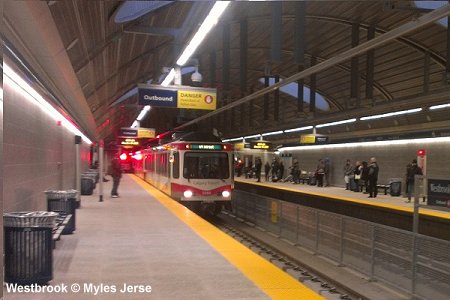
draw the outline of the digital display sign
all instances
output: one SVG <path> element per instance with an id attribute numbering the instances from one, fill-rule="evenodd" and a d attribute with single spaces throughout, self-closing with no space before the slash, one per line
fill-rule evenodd
<path id="1" fill-rule="evenodd" d="M 139 145 L 139 142 L 134 139 L 128 138 L 126 140 L 125 138 L 122 142 L 121 140 L 121 145 Z"/>
<path id="2" fill-rule="evenodd" d="M 251 142 L 250 145 L 251 149 L 268 150 L 269 150 L 272 144 L 269 142 L 263 142 L 259 141 L 257 142 Z"/>
<path id="3" fill-rule="evenodd" d="M 217 144 L 191 144 L 190 147 L 190 149 L 195 150 L 222 150 L 222 146 Z"/>

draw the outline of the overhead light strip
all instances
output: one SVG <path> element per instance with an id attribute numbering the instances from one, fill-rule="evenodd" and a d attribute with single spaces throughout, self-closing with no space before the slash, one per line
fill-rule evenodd
<path id="1" fill-rule="evenodd" d="M 306 127 L 302 127 L 290 129 L 284 130 L 285 133 L 294 132 L 303 131 L 313 129 L 313 126 L 304 126 Z"/>
<path id="2" fill-rule="evenodd" d="M 214 5 L 208 15 L 205 19 L 196 33 L 177 61 L 177 65 L 182 66 L 188 61 L 191 56 L 202 42 L 206 36 L 210 31 L 217 23 L 220 17 L 226 9 L 230 3 L 230 1 L 216 1 Z"/>
<path id="3" fill-rule="evenodd" d="M 369 120 L 383 118 L 389 117 L 402 115 L 407 114 L 415 113 L 423 110 L 421 109 L 423 108 L 417 108 L 413 109 L 405 110 L 401 111 L 391 112 L 383 114 L 362 117 L 359 119 L 363 121 L 365 120 Z"/>
<path id="4" fill-rule="evenodd" d="M 260 134 L 256 134 L 256 135 L 245 136 L 244 139 L 246 139 L 257 138 L 261 136 Z"/>
<path id="5" fill-rule="evenodd" d="M 263 136 L 267 136 L 274 135 L 283 134 L 283 131 L 276 131 L 272 132 L 269 132 L 261 134 Z"/>
<path id="6" fill-rule="evenodd" d="M 429 110 L 435 110 L 447 108 L 450 108 L 450 103 L 445 104 L 437 105 L 436 105 L 429 107 Z"/>
<path id="7" fill-rule="evenodd" d="M 425 143 L 439 143 L 450 142 L 450 137 L 439 137 L 435 138 L 425 138 L 415 139 L 393 140 L 378 141 L 360 142 L 346 143 L 338 144 L 318 145 L 302 146 L 284 147 L 277 149 L 280 151 L 305 150 L 319 150 L 328 149 L 349 148 L 349 149 L 357 147 L 373 147 L 395 145 L 422 144 Z"/>
<path id="8" fill-rule="evenodd" d="M 92 141 L 83 134 L 72 122 L 67 119 L 47 101 L 32 87 L 26 82 L 6 64 L 4 64 L 4 74 L 6 78 L 5 82 L 11 85 L 15 90 L 19 92 L 30 100 L 39 107 L 52 118 L 56 121 L 60 121 L 63 126 L 75 135 L 79 135 L 87 144 L 92 144 Z"/>
<path id="9" fill-rule="evenodd" d="M 339 125 L 343 124 L 352 123 L 356 121 L 356 118 L 351 118 L 353 119 L 350 119 L 339 121 L 327 123 L 317 125 L 314 127 L 319 128 L 333 126 Z"/>

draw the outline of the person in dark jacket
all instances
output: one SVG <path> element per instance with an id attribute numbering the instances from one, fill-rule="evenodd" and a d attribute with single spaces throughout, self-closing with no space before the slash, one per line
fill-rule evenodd
<path id="1" fill-rule="evenodd" d="M 257 178 L 257 182 L 261 182 L 261 176 L 262 162 L 260 158 L 259 157 L 255 159 L 255 177 Z"/>
<path id="2" fill-rule="evenodd" d="M 269 162 L 267 161 L 264 167 L 265 169 L 265 180 L 266 182 L 269 181 L 270 173 L 271 166 Z"/>
<path id="3" fill-rule="evenodd" d="M 408 204 L 411 200 L 411 196 L 414 191 L 415 176 L 418 175 L 423 175 L 421 168 L 417 165 L 417 161 L 418 160 L 414 159 L 411 164 L 408 164 L 407 169 L 406 179 L 406 183 L 408 199 Z"/>
<path id="4" fill-rule="evenodd" d="M 323 187 L 324 172 L 325 165 L 323 159 L 320 159 L 317 166 L 316 170 L 317 186 L 319 187 Z"/>
<path id="5" fill-rule="evenodd" d="M 375 198 L 377 195 L 377 184 L 379 169 L 375 156 L 370 159 L 370 161 L 368 173 L 369 193 L 369 198 Z"/>
<path id="6" fill-rule="evenodd" d="M 118 157 L 114 157 L 116 158 L 113 158 L 111 166 L 111 175 L 113 179 L 113 185 L 111 193 L 112 198 L 116 198 L 119 197 L 118 192 L 118 188 L 122 174 L 122 170 L 120 161 Z"/>
<path id="7" fill-rule="evenodd" d="M 362 164 L 361 179 L 360 177 L 361 192 L 368 193 L 368 170 L 369 172 L 368 163 L 365 161 L 363 161 Z M 364 189 L 365 187 L 365 191 Z"/>

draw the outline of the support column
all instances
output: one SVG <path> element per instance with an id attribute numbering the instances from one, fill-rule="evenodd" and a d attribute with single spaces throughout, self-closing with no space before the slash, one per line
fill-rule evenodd
<path id="1" fill-rule="evenodd" d="M 274 120 L 278 122 L 279 120 L 279 109 L 280 111 L 279 105 L 280 107 L 279 98 L 279 89 L 277 89 L 273 92 L 274 100 Z M 279 74 L 274 76 L 275 82 L 275 84 L 279 82 L 280 78 Z"/>
<path id="2" fill-rule="evenodd" d="M 373 106 L 375 105 L 373 95 L 374 72 L 374 49 L 367 51 L 366 66 L 366 72 L 367 70 L 366 79 L 366 98 L 372 105 Z M 375 27 L 376 26 L 372 25 L 368 28 L 367 36 L 367 40 L 372 40 L 375 36 Z"/>
<path id="3" fill-rule="evenodd" d="M 428 93 L 429 91 L 430 71 L 430 56 L 429 52 L 426 52 L 424 56 L 424 62 L 423 87 L 423 91 L 424 93 Z"/>
<path id="4" fill-rule="evenodd" d="M 103 202 L 103 197 L 104 181 L 103 183 L 104 174 L 103 169 L 104 171 L 104 141 L 102 140 L 100 140 L 99 145 L 99 202 Z"/>
<path id="5" fill-rule="evenodd" d="M 356 107 L 360 107 L 360 99 L 359 84 L 358 63 L 359 61 L 358 56 L 355 56 L 351 58 L 351 90 L 350 97 L 352 101 L 353 102 L 354 102 Z M 352 48 L 356 47 L 359 43 L 359 23 L 354 22 L 352 25 L 351 44 Z M 348 109 L 350 105 L 347 105 Z"/>
<path id="6" fill-rule="evenodd" d="M 78 192 L 77 197 L 77 201 L 81 201 L 81 196 L 80 198 L 81 192 L 81 175 L 80 156 L 80 152 L 81 136 L 75 135 L 75 184 L 75 188 Z"/>
<path id="7" fill-rule="evenodd" d="M 222 58 L 222 75 L 223 87 L 222 102 L 225 107 L 228 103 L 227 102 L 230 90 L 230 29 L 229 24 L 225 23 L 223 28 L 222 39 L 222 47 L 223 51 Z M 223 126 L 225 130 L 229 129 L 231 124 L 230 120 L 228 120 L 227 116 L 229 111 L 223 112 Z M 231 110 L 231 115 L 233 115 L 233 110 Z"/>
<path id="8" fill-rule="evenodd" d="M 282 35 L 282 1 L 275 1 L 271 2 L 272 8 L 272 23 L 271 30 L 272 28 L 271 35 L 271 62 L 281 62 L 281 57 Z"/>
<path id="9" fill-rule="evenodd" d="M 300 72 L 304 70 L 304 63 L 305 41 L 305 24 L 306 6 L 305 2 L 301 1 L 296 3 L 295 22 L 295 44 L 294 55 L 295 61 L 298 65 L 298 71 Z M 297 112 L 301 113 L 304 109 L 303 104 L 304 103 L 303 92 L 304 81 L 303 78 L 297 81 L 298 87 Z"/>
<path id="10" fill-rule="evenodd" d="M 316 73 L 314 73 L 310 75 L 310 106 L 309 110 L 315 117 L 316 109 Z M 313 55 L 311 58 L 311 67 L 315 65 L 316 63 L 316 59 Z"/>
<path id="11" fill-rule="evenodd" d="M 264 95 L 264 120 L 268 120 L 269 118 L 269 94 L 267 93 L 265 94 Z M 269 87 L 269 78 L 270 78 L 267 74 L 264 78 L 264 86 L 265 88 Z"/>

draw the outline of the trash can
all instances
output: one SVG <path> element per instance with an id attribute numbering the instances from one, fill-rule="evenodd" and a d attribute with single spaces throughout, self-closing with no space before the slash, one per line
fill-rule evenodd
<path id="1" fill-rule="evenodd" d="M 93 179 L 91 175 L 83 174 L 81 176 L 81 195 L 92 195 L 95 187 L 95 179 Z"/>
<path id="2" fill-rule="evenodd" d="M 55 212 L 62 212 L 66 214 L 71 214 L 72 216 L 69 222 L 64 228 L 62 234 L 71 234 L 76 228 L 76 222 L 77 190 L 49 190 L 45 192 L 47 196 L 47 210 Z"/>
<path id="3" fill-rule="evenodd" d="M 389 187 L 390 195 L 393 196 L 399 196 L 401 195 L 401 191 L 402 179 L 400 178 L 391 178 L 389 182 Z"/>
<path id="4" fill-rule="evenodd" d="M 3 214 L 4 226 L 4 238 L 5 266 L 4 271 L 6 282 L 27 285 L 35 283 L 38 284 L 44 284 L 53 279 L 53 262 L 52 231 L 55 224 L 57 213 L 51 212 L 36 211 L 34 212 L 12 212 Z"/>
<path id="5" fill-rule="evenodd" d="M 94 177 L 95 183 L 98 183 L 99 179 L 99 174 L 98 170 L 94 169 L 90 169 L 85 172 L 84 173 L 84 174 L 92 176 L 93 179 Z"/>

